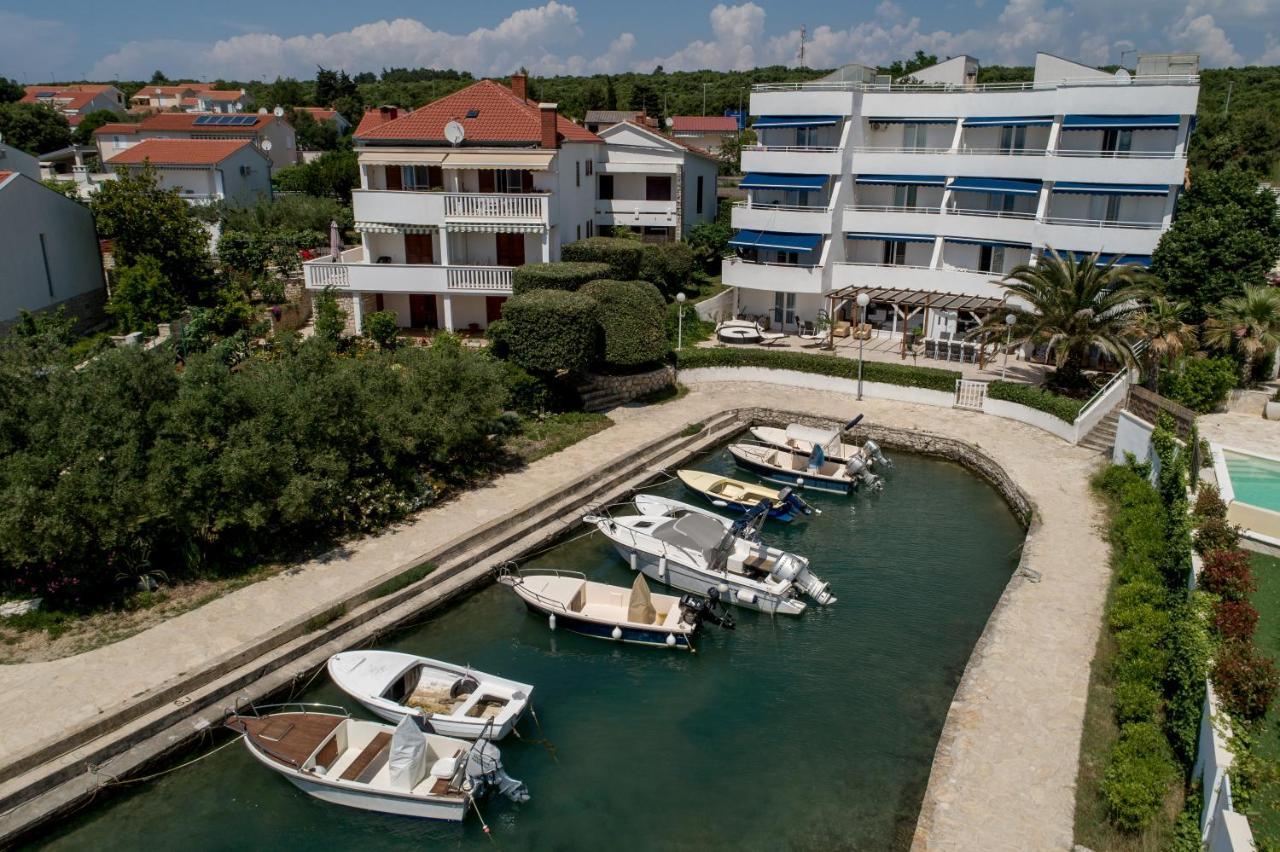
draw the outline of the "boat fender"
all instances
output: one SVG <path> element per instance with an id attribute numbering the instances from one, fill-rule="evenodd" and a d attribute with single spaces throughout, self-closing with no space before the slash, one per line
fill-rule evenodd
<path id="1" fill-rule="evenodd" d="M 736 590 L 736 594 L 739 601 L 750 604 L 756 603 L 757 598 L 755 592 L 746 590 Z"/>
<path id="2" fill-rule="evenodd" d="M 629 556 L 629 562 L 631 570 L 636 571 L 638 570 L 637 559 L 637 554 L 633 551 Z"/>
<path id="3" fill-rule="evenodd" d="M 676 640 L 674 634 L 668 634 L 665 641 L 668 647 L 674 647 L 676 644 Z"/>
<path id="4" fill-rule="evenodd" d="M 620 640 L 623 634 L 621 628 L 615 625 L 611 633 L 611 637 L 615 640 Z"/>
<path id="5" fill-rule="evenodd" d="M 658 567 L 658 577 L 659 581 L 665 582 L 667 575 L 667 558 L 664 556 L 659 558 Z"/>
<path id="6" fill-rule="evenodd" d="M 715 587 L 715 591 L 720 595 L 724 595 L 729 592 L 729 588 L 727 584 L 722 582 Z"/>
<path id="7" fill-rule="evenodd" d="M 555 632 L 556 626 L 556 617 L 554 613 L 549 615 L 548 621 L 550 630 Z"/>

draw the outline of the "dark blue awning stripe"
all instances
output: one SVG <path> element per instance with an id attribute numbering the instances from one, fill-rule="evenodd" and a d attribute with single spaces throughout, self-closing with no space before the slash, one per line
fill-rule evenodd
<path id="1" fill-rule="evenodd" d="M 1132 185 L 1114 184 L 1105 184 L 1074 182 L 1057 182 L 1051 190 L 1056 193 L 1073 194 L 1132 195 L 1166 196 L 1170 190 L 1168 185 L 1150 185 L 1136 184 Z"/>
<path id="2" fill-rule="evenodd" d="M 798 234 L 777 232 L 746 230 L 739 230 L 729 242 L 731 246 L 742 248 L 756 248 L 803 252 L 812 251 L 822 242 L 822 236 L 817 234 Z"/>
<path id="3" fill-rule="evenodd" d="M 761 116 L 752 124 L 753 128 L 826 126 L 837 124 L 842 119 L 838 116 L 814 115 L 798 115 L 796 116 Z"/>
<path id="4" fill-rule="evenodd" d="M 1068 115 L 1063 118 L 1062 129 L 1067 130 L 1090 130 L 1114 128 L 1133 129 L 1177 129 L 1180 125 L 1180 115 Z"/>
<path id="5" fill-rule="evenodd" d="M 1052 124 L 1054 116 L 1030 116 L 1012 117 L 983 116 L 979 117 L 966 117 L 963 124 L 967 127 L 1021 126 L 1047 126 Z"/>
<path id="6" fill-rule="evenodd" d="M 847 239 L 862 240 L 880 240 L 894 242 L 908 242 L 933 243 L 936 237 L 929 235 L 895 234 L 891 233 L 846 233 Z"/>
<path id="7" fill-rule="evenodd" d="M 1151 260 L 1150 255 L 1118 255 L 1110 253 L 1100 253 L 1096 262 L 1099 265 L 1105 265 L 1114 259 L 1117 266 L 1134 265 L 1145 268 L 1149 267 Z M 1058 254 L 1063 258 L 1078 262 L 1090 256 L 1093 252 L 1059 251 Z M 1048 250 L 1045 255 L 1048 256 Z"/>
<path id="8" fill-rule="evenodd" d="M 950 187 L 954 190 L 972 191 L 993 194 L 1006 194 L 1034 196 L 1039 194 L 1041 187 L 1041 183 L 1037 181 L 1013 180 L 1009 179 L 960 177 L 953 180 Z"/>
<path id="9" fill-rule="evenodd" d="M 740 187 L 746 189 L 812 190 L 821 190 L 825 185 L 827 179 L 826 175 L 802 175 L 759 173 L 748 173 L 740 183 Z"/>
<path id="10" fill-rule="evenodd" d="M 955 117 L 913 117 L 891 116 L 867 116 L 867 120 L 872 123 L 893 123 L 916 124 L 954 124 L 958 119 Z"/>
<path id="11" fill-rule="evenodd" d="M 928 185 L 935 186 L 944 186 L 946 181 L 945 176 L 908 175 L 896 174 L 879 175 L 875 174 L 858 175 L 854 182 L 858 184 Z"/>
<path id="12" fill-rule="evenodd" d="M 1030 248 L 1030 243 L 1011 241 L 986 240 L 973 238 L 945 237 L 945 241 L 951 243 L 1010 248 Z"/>

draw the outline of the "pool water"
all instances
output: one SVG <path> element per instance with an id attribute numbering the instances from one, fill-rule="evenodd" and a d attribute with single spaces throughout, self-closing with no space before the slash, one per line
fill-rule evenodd
<path id="1" fill-rule="evenodd" d="M 1280 513 L 1280 462 L 1256 456 L 1239 454 L 1223 451 L 1236 502 L 1237 501 Z"/>
<path id="2" fill-rule="evenodd" d="M 968 657 L 1017 562 L 1024 532 L 994 489 L 956 464 L 899 454 L 882 493 L 810 497 L 824 512 L 802 524 L 765 526 L 766 540 L 809 556 L 815 573 L 831 583 L 839 603 L 794 618 L 736 610 L 737 631 L 708 627 L 695 653 L 626 646 L 549 630 L 545 620 L 529 614 L 506 587 L 490 586 L 380 646 L 450 660 L 532 683 L 545 746 L 528 718 L 520 724 L 528 740 L 507 739 L 500 745 L 509 774 L 528 782 L 533 798 L 523 806 L 493 799 L 482 805 L 493 838 L 471 817 L 461 826 L 362 812 L 316 801 L 252 760 L 239 743 L 193 765 L 98 801 L 39 842 L 48 849 L 291 849 L 424 848 L 587 850 L 726 849 L 905 849 L 909 844 L 944 719 Z M 597 533 L 558 546 L 527 564 L 586 571 L 595 579 L 629 586 L 633 576 Z M 341 704 L 365 715 L 321 675 L 302 699 Z M 690 465 L 729 473 L 733 463 L 721 449 Z M 650 490 L 697 502 L 675 481 Z"/>

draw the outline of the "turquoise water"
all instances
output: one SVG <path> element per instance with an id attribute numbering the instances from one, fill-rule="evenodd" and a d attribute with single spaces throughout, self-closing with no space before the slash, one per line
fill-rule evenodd
<path id="1" fill-rule="evenodd" d="M 1237 501 L 1273 511 L 1280 512 L 1280 462 L 1252 456 L 1223 452 L 1235 497 Z"/>
<path id="2" fill-rule="evenodd" d="M 735 609 L 737 631 L 708 628 L 696 654 L 625 646 L 548 630 L 545 620 L 528 614 L 507 588 L 492 586 L 380 645 L 459 662 L 531 682 L 544 735 L 555 748 L 510 738 L 500 744 L 509 773 L 529 783 L 533 799 L 523 806 L 492 800 L 483 806 L 494 835 L 488 840 L 473 817 L 460 826 L 366 813 L 313 800 L 252 760 L 238 743 L 191 766 L 107 798 L 66 821 L 40 845 L 65 850 L 395 849 L 445 848 L 506 850 L 809 849 L 904 849 L 909 843 L 945 714 L 970 652 L 1017 561 L 1023 531 L 993 489 L 957 465 L 901 454 L 881 494 L 811 497 L 825 512 L 804 524 L 765 527 L 767 540 L 810 556 L 815 572 L 831 583 L 839 603 L 789 619 Z M 563 544 L 528 564 L 588 571 L 596 579 L 629 585 L 633 577 L 597 534 Z M 358 708 L 320 676 L 303 698 Z M 694 463 L 703 469 L 733 470 L 722 450 Z M 683 487 L 671 482 L 652 490 L 678 497 Z"/>

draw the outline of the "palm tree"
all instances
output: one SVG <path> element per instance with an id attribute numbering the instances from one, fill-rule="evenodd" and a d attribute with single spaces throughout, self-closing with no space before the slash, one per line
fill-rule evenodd
<path id="1" fill-rule="evenodd" d="M 1244 295 L 1225 299 L 1220 305 L 1209 309 L 1210 318 L 1204 324 L 1205 344 L 1221 350 L 1235 349 L 1242 358 L 1241 373 L 1241 386 L 1250 382 L 1254 363 L 1280 348 L 1280 290 L 1263 286 L 1246 286 Z"/>
<path id="2" fill-rule="evenodd" d="M 1144 309 L 1134 315 L 1128 334 L 1134 338 L 1147 341 L 1148 346 L 1144 353 L 1149 387 L 1153 390 L 1158 390 L 1158 377 L 1161 364 L 1177 360 L 1196 343 L 1196 328 L 1182 320 L 1189 306 L 1185 301 L 1173 302 L 1158 294 L 1153 294 Z"/>
<path id="3" fill-rule="evenodd" d="M 998 282 L 1013 300 L 1009 311 L 993 312 L 969 335 L 983 342 L 1003 343 L 1010 330 L 1004 323 L 1005 312 L 1015 315 L 1011 338 L 1017 343 L 1047 343 L 1054 355 L 1056 368 L 1052 384 L 1066 391 L 1081 391 L 1091 386 L 1082 373 L 1091 347 L 1096 347 L 1129 366 L 1137 362 L 1124 337 L 1151 292 L 1151 277 L 1141 268 L 1115 265 L 1114 261 L 1098 266 L 1098 254 L 1078 259 L 1064 258 L 1052 250 L 1035 265 L 1021 264 Z"/>

